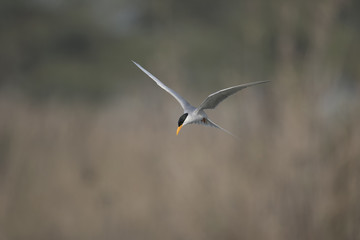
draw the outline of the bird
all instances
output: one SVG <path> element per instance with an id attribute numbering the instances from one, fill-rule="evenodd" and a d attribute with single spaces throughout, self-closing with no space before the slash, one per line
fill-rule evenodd
<path id="1" fill-rule="evenodd" d="M 192 106 L 189 102 L 176 92 L 167 86 L 157 78 L 145 69 L 139 64 L 132 60 L 131 60 L 135 65 L 153 80 L 155 81 L 155 83 L 171 95 L 177 100 L 185 112 L 179 117 L 178 123 L 178 127 L 176 133 L 177 136 L 184 125 L 185 126 L 189 124 L 198 124 L 217 128 L 237 138 L 234 134 L 216 124 L 208 118 L 207 114 L 203 111 L 206 109 L 213 109 L 217 107 L 219 103 L 226 99 L 226 98 L 247 87 L 265 83 L 269 82 L 271 81 L 260 81 L 247 83 L 223 89 L 218 91 L 211 94 L 197 107 Z"/>

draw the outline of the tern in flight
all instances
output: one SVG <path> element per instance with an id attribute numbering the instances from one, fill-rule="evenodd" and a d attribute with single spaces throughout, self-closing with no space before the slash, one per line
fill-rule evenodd
<path id="1" fill-rule="evenodd" d="M 177 135 L 182 127 L 189 124 L 199 124 L 214 127 L 224 131 L 229 134 L 235 137 L 234 135 L 225 129 L 219 126 L 210 120 L 207 115 L 204 111 L 206 109 L 213 109 L 221 102 L 228 97 L 245 88 L 251 86 L 268 82 L 270 81 L 261 81 L 243 84 L 223 89 L 209 95 L 197 108 L 193 106 L 181 96 L 173 90 L 168 87 L 158 79 L 136 62 L 132 61 L 132 62 L 159 85 L 162 88 L 174 97 L 180 104 L 184 110 L 184 114 L 180 116 L 178 122 Z"/>

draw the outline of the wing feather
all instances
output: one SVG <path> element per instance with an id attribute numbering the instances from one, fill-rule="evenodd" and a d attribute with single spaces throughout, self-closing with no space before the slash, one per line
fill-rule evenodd
<path id="1" fill-rule="evenodd" d="M 173 90 L 172 89 L 168 87 L 158 79 L 145 69 L 140 65 L 134 61 L 131 61 L 139 68 L 152 79 L 156 82 L 156 84 L 162 88 L 174 97 L 180 104 L 184 110 L 185 111 L 194 108 L 191 104 L 190 104 L 181 96 Z"/>
<path id="2" fill-rule="evenodd" d="M 216 92 L 209 95 L 200 105 L 196 110 L 198 111 L 206 109 L 213 109 L 221 102 L 228 97 L 243 89 L 247 87 L 264 83 L 268 82 L 270 81 L 260 81 L 256 82 L 248 83 L 220 90 Z"/>

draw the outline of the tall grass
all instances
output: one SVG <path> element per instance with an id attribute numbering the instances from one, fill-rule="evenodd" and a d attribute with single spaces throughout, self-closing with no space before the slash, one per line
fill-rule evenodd
<path id="1" fill-rule="evenodd" d="M 170 97 L 164 94 L 156 97 L 123 95 L 118 98 L 96 106 L 84 102 L 66 103 L 56 100 L 41 103 L 35 102 L 20 94 L 1 92 L 0 99 L 0 226 L 1 237 L 7 239 L 228 239 L 359 239 L 360 195 L 360 155 L 359 94 L 355 95 L 340 108 L 322 105 L 322 98 L 315 94 L 305 98 L 279 94 L 281 87 L 276 81 L 261 89 L 248 89 L 220 106 L 216 111 L 208 113 L 214 120 L 241 137 L 239 141 L 215 129 L 196 126 L 190 126 L 183 129 L 179 136 L 175 135 L 177 117 L 181 114 L 175 101 L 165 101 Z M 152 105 L 152 100 L 161 105 Z"/>

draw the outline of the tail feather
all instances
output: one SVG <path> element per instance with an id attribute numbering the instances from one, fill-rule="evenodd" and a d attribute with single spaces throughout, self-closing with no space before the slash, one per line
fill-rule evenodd
<path id="1" fill-rule="evenodd" d="M 239 137 L 233 134 L 227 130 L 221 127 L 213 122 L 207 118 L 208 119 L 203 118 L 205 119 L 193 122 L 193 124 L 198 124 L 200 125 L 213 127 L 221 130 L 225 132 L 233 137 L 237 139 L 239 139 Z"/>
<path id="2" fill-rule="evenodd" d="M 239 139 L 239 137 L 233 134 L 227 130 L 223 128 L 211 121 L 212 120 L 207 119 L 207 124 L 205 125 L 217 128 L 223 131 L 237 139 Z"/>

